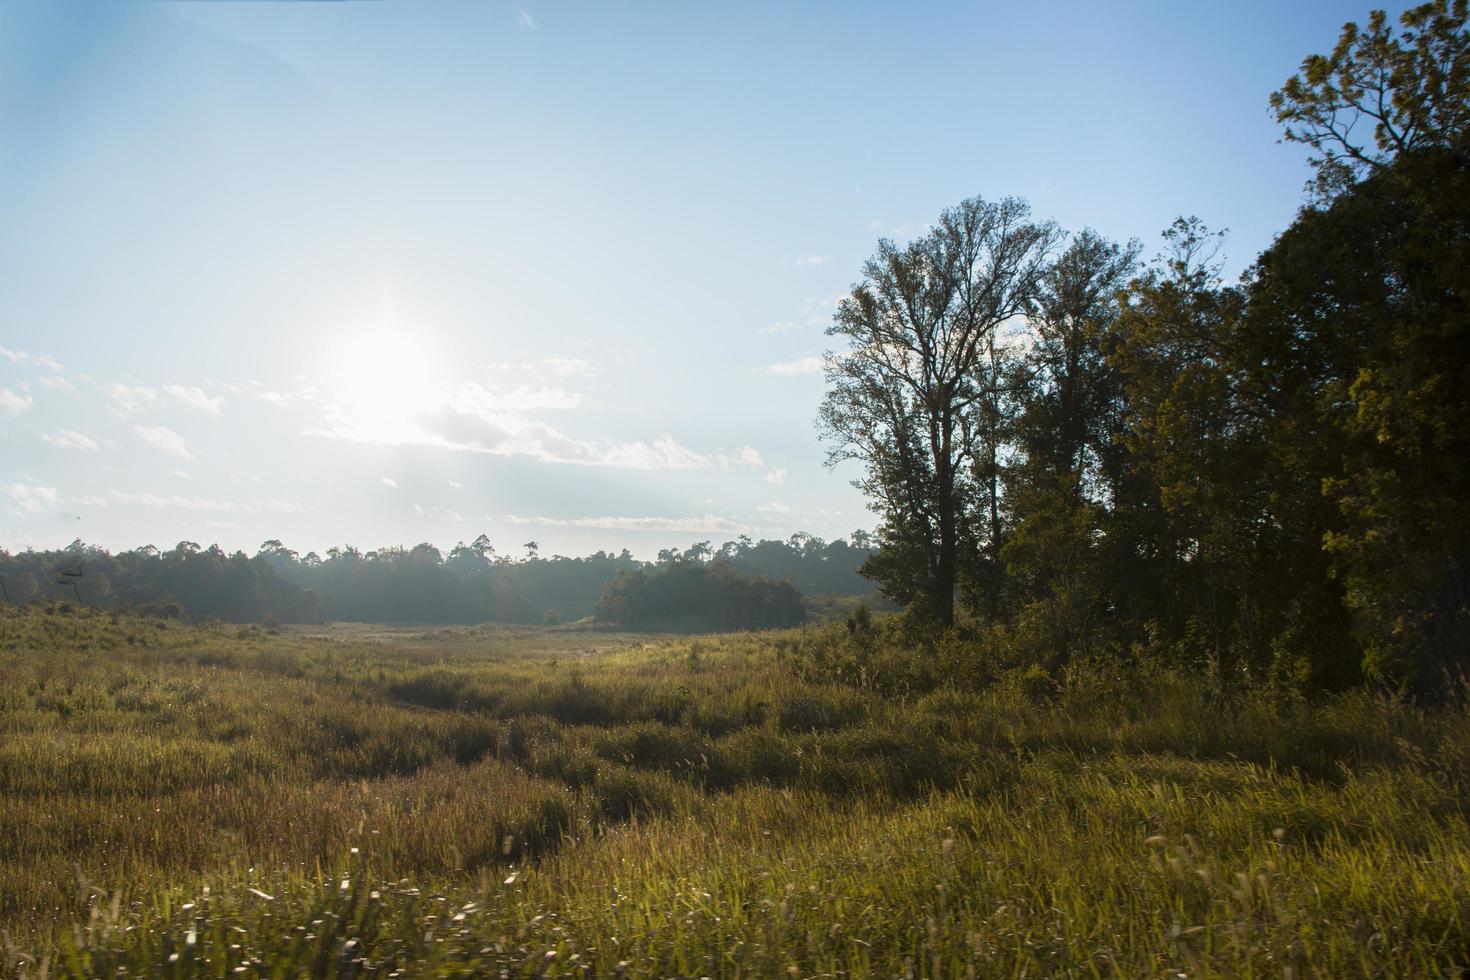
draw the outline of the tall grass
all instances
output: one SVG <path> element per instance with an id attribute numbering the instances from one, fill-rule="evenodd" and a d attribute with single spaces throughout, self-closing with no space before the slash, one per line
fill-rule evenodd
<path id="1" fill-rule="evenodd" d="M 0 918 L 6 974 L 300 974 L 571 975 L 1420 976 L 1470 967 L 1470 849 L 1465 790 L 1470 778 L 1470 721 L 1461 707 L 1427 710 L 1362 691 L 1313 703 L 1225 689 L 1180 674 L 1080 667 L 1057 679 L 1002 672 L 991 684 L 894 687 L 838 674 L 842 629 L 666 640 L 566 629 L 262 632 L 39 607 L 0 616 Z"/>

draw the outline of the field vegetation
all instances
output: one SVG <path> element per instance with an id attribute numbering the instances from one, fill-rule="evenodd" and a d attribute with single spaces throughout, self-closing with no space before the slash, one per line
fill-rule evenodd
<path id="1" fill-rule="evenodd" d="M 1426 708 L 1363 689 L 1306 700 L 1150 660 L 1074 662 L 1055 675 L 997 660 L 975 636 L 915 648 L 900 617 L 761 634 L 662 638 L 577 627 L 317 628 L 211 626 L 52 604 L 0 615 L 0 907 L 7 975 L 154 975 L 518 975 L 1441 976 L 1470 965 L 1470 720 L 1461 706 Z"/>

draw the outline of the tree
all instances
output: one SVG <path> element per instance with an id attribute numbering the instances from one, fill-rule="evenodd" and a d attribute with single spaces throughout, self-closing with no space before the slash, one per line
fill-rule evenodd
<path id="1" fill-rule="evenodd" d="M 1331 54 L 1311 56 L 1270 102 L 1289 139 L 1314 147 L 1319 197 L 1260 259 L 1254 272 L 1246 360 L 1273 424 L 1270 443 L 1291 481 L 1280 495 L 1314 518 L 1302 532 L 1316 547 L 1341 603 L 1351 615 L 1362 663 L 1338 663 L 1337 670 L 1423 687 L 1465 667 L 1464 637 L 1470 625 L 1470 442 L 1470 194 L 1470 49 L 1466 0 L 1440 0 L 1405 11 L 1396 37 L 1382 11 L 1372 13 L 1365 30 L 1349 22 Z"/>
<path id="2" fill-rule="evenodd" d="M 1045 625 L 1046 642 L 1058 660 L 1086 644 L 1103 612 L 1117 569 L 1097 567 L 1108 508 L 1120 495 L 1122 379 L 1108 355 L 1115 346 L 1120 295 L 1136 270 L 1138 243 L 1116 244 L 1087 229 L 1075 237 L 1045 274 L 1031 325 L 1031 341 L 1016 371 L 1015 463 L 1009 468 L 1007 489 L 1014 526 L 1001 554 L 1010 586 L 1020 604 L 1036 604 L 1032 619 Z"/>
<path id="3" fill-rule="evenodd" d="M 829 447 L 828 466 L 850 459 L 864 464 L 864 476 L 854 484 L 869 496 L 880 522 L 881 558 L 864 567 L 891 599 L 919 603 L 943 625 L 952 623 L 959 568 L 975 554 L 972 464 L 985 449 L 979 405 L 995 385 L 986 359 L 999 326 L 1031 309 L 1048 253 L 1058 235 L 1054 225 L 1032 221 L 1028 205 L 1011 197 L 994 204 L 976 197 L 942 213 L 936 226 L 903 248 L 884 238 L 863 269 L 863 278 L 841 302 L 827 334 L 844 342 L 844 349 L 826 354 L 827 390 L 818 421 Z"/>
<path id="4" fill-rule="evenodd" d="M 1286 140 L 1304 143 L 1322 155 L 1311 159 L 1317 171 L 1314 185 L 1322 197 L 1330 198 L 1363 176 L 1385 169 L 1398 155 L 1436 146 L 1464 154 L 1470 125 L 1470 35 L 1466 34 L 1467 0 L 1438 0 L 1405 11 L 1400 18 L 1403 29 L 1396 39 L 1383 10 L 1371 12 L 1366 30 L 1349 21 L 1330 55 L 1313 54 L 1302 61 L 1301 70 L 1269 98 Z"/>
<path id="5" fill-rule="evenodd" d="M 1431 148 L 1403 156 L 1335 198 L 1329 207 L 1306 210 L 1259 261 L 1252 289 L 1249 343 L 1256 384 L 1274 420 L 1270 443 L 1291 480 L 1291 498 L 1302 511 L 1315 510 L 1309 533 L 1349 610 L 1367 675 L 1392 682 L 1434 683 L 1443 669 L 1463 670 L 1470 614 L 1470 396 L 1470 163 L 1465 156 Z"/>
<path id="6" fill-rule="evenodd" d="M 1127 454 L 1124 486 L 1115 495 L 1106 529 L 1108 540 L 1126 542 L 1143 580 L 1152 586 L 1147 605 L 1135 610 L 1153 634 L 1166 640 L 1189 661 L 1210 663 L 1219 671 L 1265 670 L 1268 646 L 1258 607 L 1287 590 L 1278 578 L 1270 596 L 1263 596 L 1261 566 L 1273 558 L 1272 542 L 1281 522 L 1271 499 L 1272 482 L 1262 444 L 1259 412 L 1250 411 L 1241 390 L 1245 382 L 1238 339 L 1247 302 L 1243 290 L 1222 285 L 1217 257 L 1224 233 L 1212 233 L 1197 219 L 1179 219 L 1165 234 L 1171 248 L 1158 264 L 1132 284 L 1118 323 L 1109 359 L 1121 380 L 1125 412 L 1120 437 Z"/>

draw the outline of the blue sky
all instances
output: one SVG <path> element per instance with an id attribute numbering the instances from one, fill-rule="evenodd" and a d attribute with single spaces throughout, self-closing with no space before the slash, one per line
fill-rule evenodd
<path id="1" fill-rule="evenodd" d="M 0 19 L 0 548 L 60 547 L 76 536 L 114 549 L 191 540 L 253 551 L 267 537 L 306 549 L 469 540 L 484 531 L 503 551 L 535 538 L 549 555 L 625 547 L 645 557 L 670 544 L 809 531 L 831 538 L 873 523 L 846 467 L 827 470 L 814 426 L 826 321 L 881 235 L 906 237 L 965 196 L 1024 196 L 1040 216 L 1158 249 L 1158 232 L 1180 213 L 1229 229 L 1229 272 L 1238 273 L 1294 216 L 1307 175 L 1302 149 L 1280 145 L 1265 101 L 1307 53 L 1329 50 L 1342 24 L 1369 11 L 1350 3 L 795 3 L 189 2 L 5 0 Z"/>

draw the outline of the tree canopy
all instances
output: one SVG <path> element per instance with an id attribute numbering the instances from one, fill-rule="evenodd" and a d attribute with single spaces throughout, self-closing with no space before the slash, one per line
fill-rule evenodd
<path id="1" fill-rule="evenodd" d="M 883 548 L 865 567 L 890 595 L 942 628 L 960 610 L 1012 655 L 1054 666 L 1080 654 L 1173 656 L 1220 674 L 1336 688 L 1365 678 L 1432 688 L 1470 663 L 1470 309 L 1470 48 L 1465 0 L 1439 1 L 1404 12 L 1397 34 L 1382 11 L 1346 27 L 1331 54 L 1311 56 L 1269 101 L 1288 139 L 1312 146 L 1316 196 L 1236 285 L 1220 279 L 1222 237 L 1191 217 L 1166 230 L 1167 251 L 1143 267 L 1136 247 L 1034 221 L 1020 202 L 965 201 L 907 247 L 882 241 L 828 331 L 844 345 L 828 355 L 828 391 L 819 419 L 835 461 L 859 459 Z"/>

